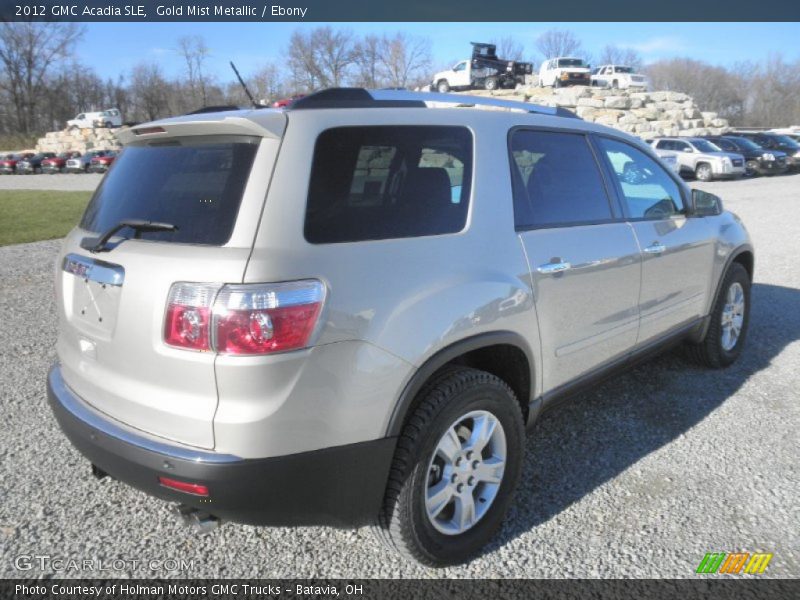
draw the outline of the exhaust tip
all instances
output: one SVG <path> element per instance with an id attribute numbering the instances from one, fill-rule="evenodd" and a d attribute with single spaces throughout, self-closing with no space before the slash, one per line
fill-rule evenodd
<path id="1" fill-rule="evenodd" d="M 221 524 L 221 520 L 217 517 L 206 512 L 183 504 L 179 504 L 173 508 L 173 512 L 180 518 L 185 525 L 191 528 L 196 532 L 201 534 L 205 534 L 210 532 L 217 528 Z"/>

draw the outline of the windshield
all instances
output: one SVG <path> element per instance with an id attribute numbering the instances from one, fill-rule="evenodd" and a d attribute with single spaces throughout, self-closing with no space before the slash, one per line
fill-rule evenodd
<path id="1" fill-rule="evenodd" d="M 558 67 L 584 67 L 585 65 L 583 59 L 571 58 L 564 58 L 558 60 Z"/>
<path id="2" fill-rule="evenodd" d="M 712 143 L 706 140 L 695 140 L 691 142 L 695 148 L 701 152 L 720 152 L 722 151 L 719 147 Z"/>
<path id="3" fill-rule="evenodd" d="M 749 139 L 745 138 L 730 138 L 730 141 L 740 148 L 750 150 L 759 151 L 764 149 L 756 143 Z"/>
<path id="4" fill-rule="evenodd" d="M 632 73 L 634 72 L 633 68 L 629 67 L 628 67 L 619 66 L 614 68 L 615 73 Z"/>
<path id="5" fill-rule="evenodd" d="M 774 134 L 773 137 L 775 139 L 781 144 L 794 148 L 800 148 L 800 144 L 799 144 L 789 136 L 785 135 L 778 134 Z"/>
<path id="6" fill-rule="evenodd" d="M 175 224 L 176 232 L 144 232 L 141 238 L 168 242 L 213 245 L 224 245 L 230 238 L 258 145 L 258 138 L 239 136 L 220 136 L 197 139 L 186 138 L 169 142 L 155 142 L 151 145 L 130 145 L 117 159 L 93 197 L 81 221 L 81 228 L 101 234 L 125 219 L 140 219 Z"/>

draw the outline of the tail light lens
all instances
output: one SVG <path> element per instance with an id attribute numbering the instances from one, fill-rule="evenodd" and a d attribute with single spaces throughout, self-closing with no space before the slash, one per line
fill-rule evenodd
<path id="1" fill-rule="evenodd" d="M 164 339 L 168 345 L 195 350 L 213 350 L 221 354 L 242 355 L 259 355 L 302 348 L 306 346 L 316 326 L 325 299 L 325 286 L 314 279 L 293 282 L 262 284 L 227 285 L 175 283 L 170 292 L 165 320 Z"/>
<path id="2" fill-rule="evenodd" d="M 167 344 L 176 347 L 202 351 L 207 351 L 211 349 L 210 336 L 211 306 L 220 286 L 211 284 L 177 283 L 172 286 L 168 299 L 164 330 L 164 339 Z"/>
<path id="3" fill-rule="evenodd" d="M 324 301 L 325 289 L 321 282 L 313 280 L 283 283 L 248 285 L 227 285 L 222 288 L 214 305 L 213 324 L 216 351 L 223 354 L 249 355 L 285 351 L 305 347 L 316 325 Z"/>

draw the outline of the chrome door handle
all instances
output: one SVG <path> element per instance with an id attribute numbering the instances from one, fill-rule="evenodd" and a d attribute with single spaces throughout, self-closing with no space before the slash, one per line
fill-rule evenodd
<path id="1" fill-rule="evenodd" d="M 655 242 L 642 250 L 646 253 L 651 254 L 660 254 L 666 251 L 666 246 L 659 242 Z"/>
<path id="2" fill-rule="evenodd" d="M 568 270 L 573 266 L 568 262 L 552 262 L 541 265 L 537 267 L 537 271 L 543 274 L 552 274 L 562 272 Z"/>

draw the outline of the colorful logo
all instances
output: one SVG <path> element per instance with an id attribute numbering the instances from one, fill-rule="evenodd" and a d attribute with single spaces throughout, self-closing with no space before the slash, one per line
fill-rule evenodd
<path id="1" fill-rule="evenodd" d="M 773 556 L 773 553 L 751 553 L 744 552 L 740 553 L 706 553 L 696 570 L 697 574 L 737 574 L 741 573 L 746 574 L 762 574 L 766 569 Z"/>

